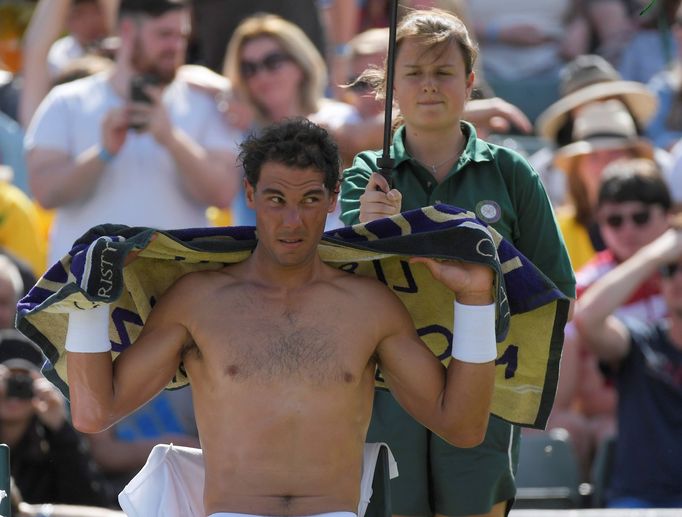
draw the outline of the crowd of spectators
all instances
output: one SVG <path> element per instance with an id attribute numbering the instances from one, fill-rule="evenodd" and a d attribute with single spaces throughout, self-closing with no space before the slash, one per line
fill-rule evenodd
<path id="1" fill-rule="evenodd" d="M 13 447 L 12 477 L 26 503 L 61 503 L 116 508 L 116 494 L 140 467 L 156 442 L 198 446 L 189 389 L 163 394 L 128 419 L 99 435 L 81 435 L 70 426 L 68 403 L 39 371 L 45 362 L 37 348 L 12 331 L 15 305 L 52 262 L 58 262 L 80 235 L 98 223 L 117 223 L 166 229 L 223 224 L 254 225 L 256 218 L 245 202 L 243 178 L 236 159 L 239 143 L 250 134 L 289 117 L 306 117 L 326 128 L 336 140 L 346 168 L 360 152 L 381 148 L 385 105 L 367 71 L 384 70 L 388 41 L 388 0 L 231 1 L 227 0 L 25 0 L 0 4 L 7 26 L 0 33 L 0 439 Z M 588 293 L 598 277 L 647 249 L 649 262 L 662 266 L 650 255 L 664 246 L 646 248 L 669 228 L 669 217 L 682 209 L 682 38 L 681 0 L 417 0 L 401 2 L 400 17 L 414 9 L 439 8 L 458 15 L 480 54 L 461 119 L 480 138 L 498 138 L 521 155 L 539 176 L 538 191 L 549 199 L 578 280 L 578 296 Z M 634 361 L 631 351 L 649 336 L 635 322 L 627 327 L 634 344 L 620 347 L 616 358 L 598 343 L 602 332 L 623 332 L 621 327 L 604 331 L 584 315 L 596 302 L 588 294 L 578 326 L 567 326 L 557 399 L 549 427 L 567 428 L 587 482 L 598 444 L 621 434 L 633 440 L 632 419 L 620 418 L 618 397 L 630 380 L 617 366 Z M 658 324 L 671 314 L 676 301 L 661 298 L 679 276 L 679 265 L 641 279 L 610 311 L 649 326 Z M 682 365 L 678 351 L 665 355 L 676 378 L 655 388 L 647 404 L 663 391 L 672 412 L 682 410 L 679 377 Z M 651 497 L 638 493 L 635 504 L 681 503 L 657 485 Z M 362 213 L 341 216 L 342 203 L 328 218 L 327 229 L 363 220 Z M 452 158 L 433 179 L 444 185 L 459 156 L 444 150 L 434 155 Z M 30 395 L 19 397 L 9 389 L 10 378 L 30 379 Z M 59 469 L 84 478 L 71 494 Z M 529 206 L 514 206 L 501 217 L 522 217 Z M 424 164 L 442 142 L 437 138 L 424 148 Z M 511 240 L 534 229 L 509 227 Z M 361 187 L 346 182 L 341 192 L 355 188 L 358 200 L 368 181 Z M 406 128 L 424 129 L 407 113 Z M 619 502 L 629 496 L 620 477 Z M 619 453 L 618 463 L 628 472 L 626 454 Z M 674 263 L 674 245 L 664 249 Z"/>

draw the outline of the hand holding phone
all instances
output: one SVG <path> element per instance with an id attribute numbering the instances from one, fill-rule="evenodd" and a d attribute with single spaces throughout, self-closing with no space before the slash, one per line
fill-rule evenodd
<path id="1" fill-rule="evenodd" d="M 133 76 L 130 83 L 130 90 L 129 95 L 131 103 L 138 103 L 150 105 L 153 105 L 153 100 L 146 91 L 147 86 L 157 86 L 162 82 L 155 75 L 149 74 L 142 74 Z M 131 118 L 129 125 L 130 128 L 140 132 L 145 129 L 149 121 L 143 116 L 135 116 L 135 113 Z"/>

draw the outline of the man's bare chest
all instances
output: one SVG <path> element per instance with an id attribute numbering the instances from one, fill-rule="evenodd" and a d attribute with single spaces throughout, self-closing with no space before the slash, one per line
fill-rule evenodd
<path id="1" fill-rule="evenodd" d="M 367 340 L 357 333 L 358 324 L 336 317 L 338 312 L 326 310 L 320 305 L 311 308 L 310 304 L 294 305 L 261 302 L 253 305 L 244 299 L 241 306 L 212 319 L 213 333 L 202 332 L 203 338 L 200 347 L 205 359 L 213 362 L 212 367 L 219 367 L 227 377 L 237 382 L 256 381 L 270 382 L 281 380 L 317 385 L 333 383 L 353 383 L 363 372 L 372 353 L 367 348 Z"/>

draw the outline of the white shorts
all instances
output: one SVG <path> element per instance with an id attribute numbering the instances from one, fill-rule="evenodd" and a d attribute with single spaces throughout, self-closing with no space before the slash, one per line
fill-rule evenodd
<path id="1" fill-rule="evenodd" d="M 304 517 L 357 517 L 356 513 L 348 512 L 331 512 L 327 513 L 317 514 L 306 516 Z M 219 513 L 214 513 L 207 517 L 268 517 L 266 516 L 258 516 L 250 514 L 237 513 L 223 512 L 217 512 Z"/>

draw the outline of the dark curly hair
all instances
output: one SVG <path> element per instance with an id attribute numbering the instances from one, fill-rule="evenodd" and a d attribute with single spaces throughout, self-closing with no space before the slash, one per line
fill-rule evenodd
<path id="1" fill-rule="evenodd" d="M 304 117 L 287 119 L 282 122 L 268 126 L 260 133 L 250 135 L 240 146 L 239 160 L 243 167 L 247 181 L 255 188 L 258 182 L 263 164 L 267 162 L 275 162 L 290 167 L 303 169 L 312 167 L 324 174 L 324 185 L 331 192 L 337 192 L 340 175 L 340 160 L 337 146 L 329 135 L 327 131 Z"/>

